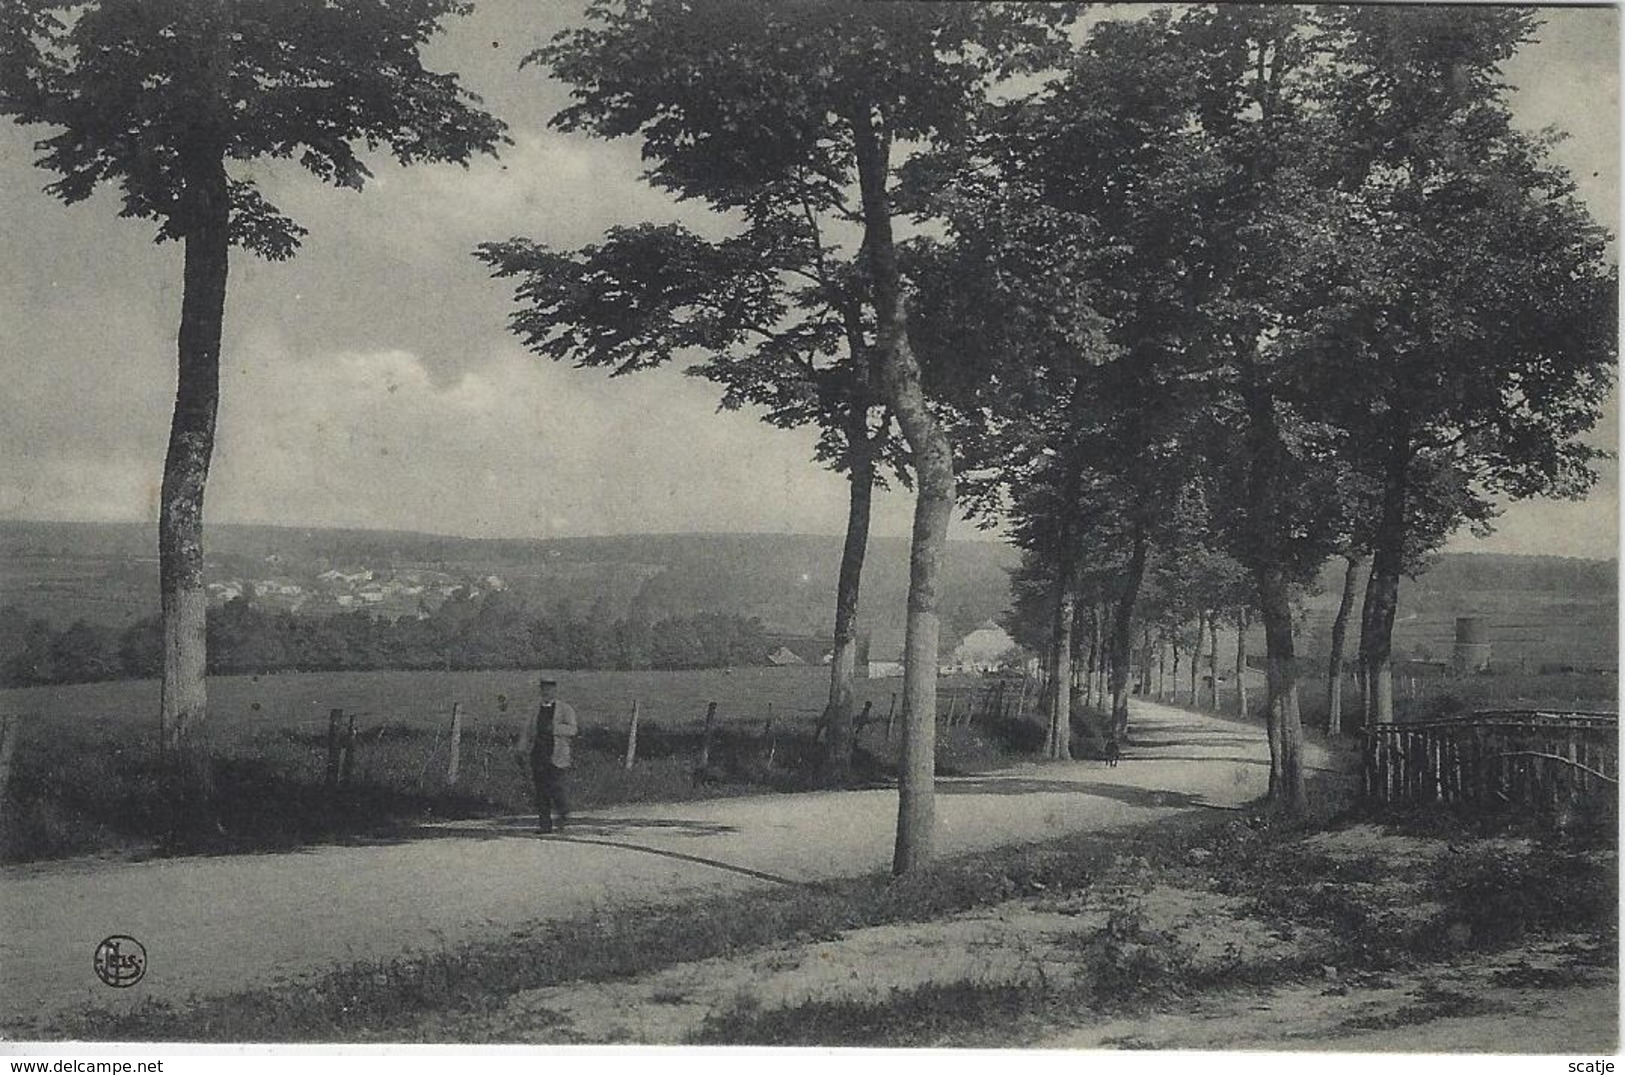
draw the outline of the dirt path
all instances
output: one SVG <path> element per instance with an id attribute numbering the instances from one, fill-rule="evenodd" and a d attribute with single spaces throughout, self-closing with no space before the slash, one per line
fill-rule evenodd
<path id="1" fill-rule="evenodd" d="M 760 947 L 600 981 L 575 981 L 518 991 L 488 1006 L 434 1012 L 405 1037 L 411 1040 L 644 1045 L 710 1044 L 1000 1048 L 1485 1053 L 1613 1055 L 1618 1042 L 1618 977 L 1612 941 L 1582 930 L 1532 935 L 1506 947 L 1461 950 L 1437 959 L 1376 970 L 1324 962 L 1340 959 L 1330 930 L 1261 914 L 1254 894 L 1212 884 L 1199 868 L 1153 871 L 1130 858 L 1110 864 L 1082 890 L 1059 886 L 930 920 L 894 922 Z M 1434 871 L 1452 846 L 1447 839 L 1398 835 L 1373 826 L 1356 826 L 1301 840 L 1318 853 L 1352 866 L 1379 854 L 1397 869 L 1360 882 L 1365 898 L 1425 921 L 1432 913 L 1411 878 Z M 1098 990 L 1105 964 L 1169 975 L 1156 985 L 1125 974 L 1104 992 L 1128 987 L 1129 1010 L 1055 998 Z M 1111 955 L 1104 944 L 1117 921 L 1136 924 Z M 1511 861 L 1521 841 L 1491 841 Z M 1219 966 L 1236 984 L 1212 985 Z M 1003 1006 L 1002 996 L 1024 996 L 1028 1004 Z M 927 1011 L 950 1018 L 916 1021 Z"/>
<path id="2" fill-rule="evenodd" d="M 899 923 L 847 931 L 835 939 L 788 943 L 736 955 L 680 964 L 630 978 L 552 986 L 518 992 L 487 1010 L 437 1013 L 417 1030 L 423 1040 L 677 1045 L 695 1041 L 710 1019 L 733 1012 L 757 1013 L 820 1004 L 883 1007 L 921 988 L 963 985 L 1040 990 L 1086 977 L 1089 963 L 1079 955 L 1106 925 L 1109 910 L 1079 899 L 1057 906 L 1029 897 L 927 922 Z M 1613 965 L 1577 965 L 1567 950 L 1583 938 L 1557 937 L 1517 948 L 1374 976 L 1352 989 L 1327 980 L 1181 994 L 1165 1008 L 1116 1017 L 1056 1007 L 1047 1014 L 1079 1024 L 1022 1022 L 1017 1041 L 971 1039 L 974 1046 L 1086 1050 L 1120 1049 L 1378 1052 L 1614 1054 L 1618 1038 L 1618 975 Z M 1143 907 L 1160 928 L 1176 929 L 1183 940 L 1211 952 L 1232 946 L 1252 956 L 1284 946 L 1267 923 L 1247 917 L 1239 902 L 1203 892 L 1159 888 L 1148 894 Z M 968 1042 L 951 1038 L 922 1044 L 937 1047 L 965 1046 Z"/>
<path id="3" fill-rule="evenodd" d="M 579 915 L 612 903 L 680 900 L 745 887 L 856 875 L 886 868 L 890 860 L 896 800 L 894 791 L 857 791 L 624 807 L 583 816 L 568 836 L 539 838 L 528 831 L 529 818 L 509 818 L 426 827 L 409 840 L 370 846 L 319 847 L 299 852 L 131 863 L 84 861 L 0 870 L 0 1023 L 16 1036 L 54 1013 L 96 1006 L 120 1008 L 151 998 L 174 1000 L 308 975 L 341 963 L 397 957 L 405 952 L 509 934 L 530 922 Z M 1136 745 L 1114 769 L 1097 762 L 1031 765 L 987 775 L 939 781 L 939 853 L 948 854 L 1134 825 L 1195 810 L 1236 808 L 1264 793 L 1268 770 L 1267 746 L 1258 728 L 1147 703 L 1135 706 Z M 99 941 L 112 933 L 137 937 L 148 952 L 148 973 L 134 988 L 111 989 L 95 978 L 91 957 Z"/>

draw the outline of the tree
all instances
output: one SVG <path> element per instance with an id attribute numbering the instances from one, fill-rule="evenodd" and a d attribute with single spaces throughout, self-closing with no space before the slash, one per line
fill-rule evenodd
<path id="1" fill-rule="evenodd" d="M 1576 439 L 1598 421 L 1616 366 L 1617 274 L 1606 254 L 1607 236 L 1574 197 L 1573 182 L 1548 156 L 1555 134 L 1532 138 L 1514 129 L 1499 69 L 1539 25 L 1530 9 L 1331 8 L 1318 15 L 1326 47 L 1337 60 L 1325 94 L 1340 150 L 1332 159 L 1346 196 L 1325 266 L 1329 288 L 1309 335 L 1325 363 L 1334 423 L 1347 430 L 1350 464 L 1365 469 L 1380 491 L 1367 518 L 1373 561 L 1362 614 L 1361 669 L 1366 721 L 1392 720 L 1391 643 L 1400 579 L 1428 549 L 1464 522 L 1484 527 L 1494 514 L 1494 497 L 1576 496 L 1592 485 L 1597 450 Z"/>
<path id="2" fill-rule="evenodd" d="M 1100 563 L 1103 544 L 1131 543 L 1133 525 L 1147 526 L 1159 493 L 1140 482 L 1164 432 L 1147 419 L 1147 406 L 1164 406 L 1168 393 L 1146 390 L 1156 364 L 1123 313 L 1123 266 L 1104 253 L 1118 237 L 1108 216 L 1118 205 L 1104 186 L 1133 163 L 1124 152 L 1129 141 L 1110 128 L 1116 100 L 1090 108 L 1088 93 L 1070 93 L 1099 40 L 1114 31 L 1098 27 L 1072 63 L 1067 79 L 1043 93 L 983 109 L 973 136 L 914 163 L 908 175 L 911 198 L 941 204 L 951 238 L 936 254 L 919 307 L 927 328 L 920 339 L 928 382 L 969 417 L 953 427 L 970 500 L 983 516 L 994 516 L 1010 500 L 1014 540 L 1039 564 L 1048 563 L 1051 626 L 1048 754 L 1065 758 L 1069 723 L 1071 644 L 1084 565 Z M 1137 584 L 1131 569 L 1120 592 L 1132 610 Z M 979 367 L 954 361 L 964 350 L 985 355 Z"/>
<path id="3" fill-rule="evenodd" d="M 537 56 L 574 88 L 575 102 L 554 123 L 608 137 L 640 134 L 650 182 L 684 197 L 701 199 L 720 211 L 743 211 L 782 192 L 797 177 L 840 192 L 856 185 L 858 196 L 851 223 L 863 236 L 857 256 L 875 315 L 874 350 L 877 387 L 907 445 L 916 494 L 905 648 L 905 730 L 894 870 L 901 872 L 919 867 L 930 855 L 934 822 L 934 726 L 942 560 L 955 497 L 952 444 L 927 400 L 909 336 L 904 277 L 898 262 L 892 180 L 906 146 L 957 134 L 998 73 L 1039 63 L 1065 10 L 1041 5 L 794 3 L 766 5 L 734 0 L 599 0 L 589 8 L 590 26 L 564 33 Z"/>
<path id="4" fill-rule="evenodd" d="M 264 198 L 251 179 L 232 175 L 232 165 L 262 157 L 293 158 L 323 181 L 358 190 L 371 174 L 357 147 L 387 144 L 402 164 L 439 160 L 465 162 L 476 152 L 494 152 L 503 130 L 451 76 L 425 70 L 418 53 L 445 17 L 468 10 L 459 0 L 66 0 L 4 0 L 0 20 L 0 113 L 57 130 L 39 143 L 41 167 L 60 176 L 45 189 L 68 204 L 85 200 L 102 183 L 121 189 L 124 216 L 157 221 L 158 239 L 183 242 L 184 259 L 176 399 L 160 494 L 159 549 L 164 658 L 161 716 L 164 743 L 195 790 L 208 791 L 199 733 L 205 724 L 206 598 L 202 580 L 204 492 L 214 441 L 229 250 L 234 244 L 274 260 L 292 256 L 304 231 Z"/>
<path id="5" fill-rule="evenodd" d="M 1338 606 L 1330 633 L 1327 684 L 1328 703 L 1327 732 L 1334 735 L 1341 733 L 1342 703 L 1342 691 L 1346 646 L 1347 628 L 1355 602 L 1361 574 L 1367 563 L 1363 553 L 1351 551 L 1345 555 L 1345 573 Z"/>
<path id="6" fill-rule="evenodd" d="M 1295 160 L 1314 151 L 1316 130 L 1302 99 L 1306 48 L 1302 12 L 1254 7 L 1221 7 L 1100 24 L 1092 30 L 1065 76 L 1037 98 L 1008 108 L 985 155 L 1007 191 L 1013 176 L 1023 198 L 1066 220 L 1093 251 L 1081 260 L 1116 352 L 1091 378 L 1090 393 L 1112 417 L 1086 458 L 1121 484 L 1118 505 L 1126 557 L 1110 628 L 1115 725 L 1123 734 L 1138 594 L 1155 546 L 1178 546 L 1180 507 L 1198 509 L 1214 536 L 1252 574 L 1269 641 L 1272 792 L 1289 811 L 1301 808 L 1303 788 L 1290 599 L 1292 584 L 1312 574 L 1325 555 L 1328 482 L 1311 480 L 1325 454 L 1310 442 L 1293 394 L 1291 338 L 1283 338 L 1283 309 L 1311 268 L 1300 253 L 1324 195 Z"/>
<path id="7" fill-rule="evenodd" d="M 1203 637 L 1208 641 L 1207 658 L 1212 675 L 1209 706 L 1217 710 L 1218 649 L 1217 634 L 1221 622 L 1234 618 L 1231 610 L 1251 599 L 1248 574 L 1234 558 L 1214 546 L 1214 528 L 1193 497 L 1162 537 L 1154 550 L 1149 591 L 1142 601 L 1146 606 L 1146 618 L 1161 624 L 1165 637 L 1177 647 L 1187 647 L 1191 660 L 1187 667 L 1192 707 L 1198 706 Z M 1195 632 L 1187 634 L 1187 628 L 1194 624 Z"/>
<path id="8" fill-rule="evenodd" d="M 850 770 L 859 601 L 873 493 L 882 464 L 902 465 L 884 413 L 876 420 L 871 323 L 862 281 L 854 266 L 826 244 L 822 232 L 848 211 L 837 191 L 797 176 L 776 197 L 751 204 L 742 232 L 714 243 L 677 224 L 611 228 L 603 242 L 566 255 L 524 238 L 482 245 L 478 254 L 499 277 L 518 278 L 513 330 L 538 354 L 584 367 L 608 367 L 611 377 L 667 364 L 682 352 L 696 352 L 705 358 L 686 370 L 723 386 L 723 408 L 760 405 L 766 422 L 784 428 L 814 424 L 820 429 L 816 458 L 847 476 L 850 490 L 846 534 L 836 592 L 824 772 L 830 783 L 845 784 Z"/>
<path id="9" fill-rule="evenodd" d="M 1279 8 L 1223 6 L 1100 24 L 1092 30 L 1065 76 L 1035 99 L 1008 107 L 967 172 L 994 175 L 992 205 L 1020 209 L 1029 202 L 1083 238 L 1083 274 L 1117 352 L 1092 375 L 1090 392 L 1113 417 L 1085 459 L 1121 484 L 1118 505 L 1126 557 L 1110 628 L 1115 721 L 1120 735 L 1126 723 L 1126 689 L 1136 635 L 1135 603 L 1154 548 L 1178 547 L 1179 504 L 1198 509 L 1211 545 L 1227 550 L 1250 574 L 1267 637 L 1272 797 L 1288 812 L 1303 808 L 1304 788 L 1291 596 L 1329 554 L 1339 516 L 1337 487 L 1325 464 L 1332 458 L 1298 371 L 1305 351 L 1298 322 L 1315 278 L 1314 246 L 1336 189 L 1315 164 L 1326 129 L 1311 100 L 1313 57 L 1303 11 Z"/>
<path id="10" fill-rule="evenodd" d="M 1227 285 L 1210 252 L 1229 245 L 1194 204 L 1204 206 L 1229 175 L 1202 120 L 1211 110 L 1186 23 L 1155 11 L 1140 19 L 1099 23 L 1071 58 L 1067 73 L 1039 95 L 992 109 L 963 159 L 943 162 L 955 226 L 998 280 L 1003 304 L 1025 315 L 1014 335 L 1027 351 L 985 381 L 1005 393 L 992 412 L 1013 411 L 1015 434 L 988 454 L 1011 458 L 1006 486 L 1034 489 L 1036 475 L 1021 473 L 1027 459 L 1066 460 L 1092 491 L 1087 508 L 1051 481 L 1047 502 L 1054 527 L 1090 515 L 1094 559 L 1105 540 L 1121 549 L 1109 628 L 1114 728 L 1120 738 L 1128 733 L 1127 699 L 1137 604 L 1154 545 L 1173 552 L 1199 536 L 1202 499 L 1199 431 L 1222 381 L 1209 341 L 1217 336 L 1211 310 Z M 1073 542 L 1050 537 L 1060 580 L 1071 577 L 1065 561 L 1080 555 Z M 979 313 L 996 303 L 960 300 Z"/>
<path id="11" fill-rule="evenodd" d="M 1305 809 L 1306 793 L 1292 610 L 1293 589 L 1312 578 L 1335 544 L 1340 501 L 1327 450 L 1313 437 L 1317 427 L 1299 371 L 1303 361 L 1292 315 L 1319 276 L 1313 253 L 1335 192 L 1314 168 L 1326 136 L 1310 95 L 1316 63 L 1301 9 L 1241 5 L 1191 10 L 1176 26 L 1180 50 L 1189 55 L 1189 147 L 1182 167 L 1170 171 L 1171 192 L 1184 192 L 1186 205 L 1167 204 L 1187 240 L 1179 262 L 1194 302 L 1188 338 L 1213 373 L 1213 403 L 1207 410 L 1207 492 L 1218 541 L 1251 574 L 1266 641 L 1267 729 L 1271 750 L 1270 798 L 1277 809 L 1293 815 Z"/>
<path id="12" fill-rule="evenodd" d="M 911 197 L 941 202 L 949 240 L 916 240 L 905 251 L 914 288 L 910 316 L 925 383 L 951 435 L 967 516 L 988 525 L 1009 519 L 1012 541 L 1026 552 L 1023 576 L 1012 580 L 1015 591 L 1036 583 L 1047 588 L 1047 676 L 1048 723 L 1044 751 L 1050 759 L 1070 758 L 1071 695 L 1086 545 L 1109 500 L 1109 480 L 1093 459 L 1108 404 L 1095 399 L 1092 372 L 1109 351 L 1097 316 L 1079 285 L 1082 272 L 1060 218 L 1011 197 L 1009 187 L 986 183 L 986 171 L 956 146 L 935 160 L 914 162 Z"/>

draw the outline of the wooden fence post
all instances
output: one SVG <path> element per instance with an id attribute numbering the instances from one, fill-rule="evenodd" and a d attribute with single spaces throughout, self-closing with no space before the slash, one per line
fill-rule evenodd
<path id="1" fill-rule="evenodd" d="M 15 715 L 0 716 L 0 818 L 6 815 L 6 794 L 13 767 L 13 761 L 22 730 L 22 717 Z"/>
<path id="2" fill-rule="evenodd" d="M 639 719 L 639 702 L 635 698 L 632 704 L 629 722 L 623 768 L 629 771 L 634 767 L 636 756 Z"/>
<path id="3" fill-rule="evenodd" d="M 327 757 L 325 775 L 325 783 L 330 788 L 338 785 L 341 761 L 343 713 L 342 708 L 334 708 L 330 710 L 327 740 Z"/>
<path id="4" fill-rule="evenodd" d="M 462 717 L 460 702 L 454 701 L 452 708 L 447 776 L 447 785 L 455 785 L 458 779 L 460 770 L 460 752 L 462 733 Z"/>

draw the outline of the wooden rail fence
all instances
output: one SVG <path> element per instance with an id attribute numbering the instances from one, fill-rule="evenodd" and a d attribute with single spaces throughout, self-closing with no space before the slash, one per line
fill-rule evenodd
<path id="1" fill-rule="evenodd" d="M 1436 803 L 1478 805 L 1487 808 L 1505 804 L 1557 809 L 1565 804 L 1588 805 L 1616 801 L 1618 784 L 1618 717 L 1614 714 L 1543 711 L 1482 711 L 1461 719 L 1375 725 L 1364 734 L 1363 789 L 1366 799 L 1381 803 Z"/>

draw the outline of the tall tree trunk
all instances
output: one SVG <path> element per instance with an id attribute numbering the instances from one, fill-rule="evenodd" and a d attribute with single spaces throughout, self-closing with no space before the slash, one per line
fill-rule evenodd
<path id="1" fill-rule="evenodd" d="M 1217 628 L 1219 613 L 1219 609 L 1212 609 L 1208 614 L 1210 647 L 1209 660 L 1209 708 L 1216 713 L 1220 710 L 1218 669 L 1219 665 L 1219 645 Z"/>
<path id="2" fill-rule="evenodd" d="M 1270 799 L 1283 811 L 1294 816 L 1301 815 L 1307 804 L 1296 663 L 1289 588 L 1284 572 L 1277 568 L 1266 567 L 1258 573 L 1260 605 L 1266 635 L 1267 701 L 1267 727 L 1271 750 Z"/>
<path id="3" fill-rule="evenodd" d="M 1369 573 L 1360 607 L 1360 630 L 1355 659 L 1356 671 L 1356 688 L 1358 692 L 1359 720 L 1363 728 L 1371 724 L 1375 697 L 1371 689 L 1371 680 L 1366 664 L 1367 638 L 1372 635 L 1371 618 L 1373 613 L 1371 577 Z"/>
<path id="4" fill-rule="evenodd" d="M 875 465 L 867 424 L 867 406 L 858 405 L 848 436 L 850 458 L 849 479 L 849 514 L 838 579 L 829 700 L 824 714 L 828 733 L 823 761 L 825 782 L 839 786 L 849 782 L 853 750 L 854 688 L 857 642 L 857 618 L 870 521 Z"/>
<path id="5" fill-rule="evenodd" d="M 176 396 L 161 486 L 158 538 L 163 669 L 160 708 L 161 746 L 180 784 L 186 811 L 205 808 L 211 794 L 206 737 L 206 633 L 207 595 L 204 587 L 203 514 L 205 489 L 213 451 L 219 396 L 219 367 L 229 260 L 229 191 L 222 155 L 200 152 L 183 163 L 188 207 L 184 248 L 182 309 L 178 337 L 178 366 Z"/>
<path id="6" fill-rule="evenodd" d="M 1343 670 L 1348 622 L 1354 606 L 1360 573 L 1364 565 L 1364 555 L 1352 554 L 1347 557 L 1344 584 L 1337 612 L 1331 630 L 1327 682 L 1328 712 L 1327 725 L 1328 735 L 1338 735 L 1341 731 Z"/>
<path id="7" fill-rule="evenodd" d="M 1281 509 L 1291 495 L 1284 482 L 1287 451 L 1278 423 L 1275 399 L 1253 362 L 1255 354 L 1243 356 L 1249 379 L 1243 390 L 1248 421 L 1244 436 L 1248 459 L 1247 510 L 1252 532 L 1247 550 L 1250 569 L 1257 586 L 1266 639 L 1267 725 L 1271 754 L 1270 797 L 1272 804 L 1290 816 L 1300 815 L 1307 805 L 1302 759 L 1302 737 L 1288 572 L 1292 540 Z"/>
<path id="8" fill-rule="evenodd" d="M 1153 696 L 1152 678 L 1154 670 L 1154 661 L 1158 651 L 1157 645 L 1153 639 L 1151 628 L 1143 628 L 1139 657 L 1140 661 L 1139 692 L 1142 697 L 1149 698 Z"/>
<path id="9" fill-rule="evenodd" d="M 1241 606 L 1237 611 L 1237 634 L 1235 664 L 1235 670 L 1238 699 L 1238 715 L 1244 719 L 1249 715 L 1249 702 L 1245 678 L 1247 663 L 1246 633 L 1250 625 L 1250 616 L 1247 606 Z"/>
<path id="10" fill-rule="evenodd" d="M 1127 741 L 1128 725 L 1128 679 L 1132 672 L 1133 614 L 1147 561 L 1148 541 L 1142 527 L 1135 525 L 1132 550 L 1123 585 L 1113 616 L 1112 646 L 1110 654 L 1112 703 L 1111 718 L 1113 734 L 1121 742 Z"/>
<path id="11" fill-rule="evenodd" d="M 1052 760 L 1070 759 L 1071 702 L 1077 677 L 1075 656 L 1078 621 L 1077 583 L 1076 574 L 1078 556 L 1072 512 L 1077 502 L 1082 478 L 1082 468 L 1074 464 L 1069 467 L 1065 484 L 1066 501 L 1056 536 L 1056 571 L 1051 639 L 1055 689 L 1049 700 L 1045 755 Z"/>
<path id="12" fill-rule="evenodd" d="M 1365 595 L 1360 643 L 1360 669 L 1365 724 L 1392 722 L 1394 717 L 1392 667 L 1392 635 L 1396 616 L 1401 573 L 1403 569 L 1410 455 L 1408 426 L 1402 411 L 1395 415 L 1380 517 L 1373 544 L 1372 568 Z"/>
<path id="13" fill-rule="evenodd" d="M 1199 706 L 1198 680 L 1199 676 L 1199 666 L 1202 644 L 1204 620 L 1203 613 L 1198 613 L 1196 642 L 1191 652 L 1189 671 L 1190 697 L 1190 705 L 1193 709 Z"/>
<path id="14" fill-rule="evenodd" d="M 1182 653 L 1181 648 L 1176 641 L 1170 644 L 1172 655 L 1172 664 L 1169 694 L 1171 703 L 1177 705 L 1180 699 L 1179 684 L 1179 675 Z"/>
<path id="15" fill-rule="evenodd" d="M 1084 649 L 1084 641 L 1088 628 L 1085 604 L 1079 598 L 1078 594 L 1074 591 L 1072 637 L 1073 641 L 1072 660 L 1072 677 L 1071 688 L 1079 697 L 1078 701 L 1081 705 L 1081 700 L 1087 679 L 1086 653 Z"/>
<path id="16" fill-rule="evenodd" d="M 1270 373 L 1260 367 L 1259 336 L 1255 334 L 1235 357 L 1242 375 L 1241 392 L 1246 419 L 1242 437 L 1247 462 L 1245 504 L 1247 520 L 1243 557 L 1257 587 L 1266 640 L 1267 718 L 1271 751 L 1270 798 L 1277 808 L 1290 815 L 1300 815 L 1307 805 L 1302 759 L 1302 736 L 1288 571 L 1300 560 L 1296 527 L 1288 509 L 1295 491 L 1288 487 L 1287 468 L 1290 452 L 1281 431 Z M 1252 94 L 1260 109 L 1262 151 L 1249 157 L 1246 166 L 1250 180 L 1265 188 L 1272 183 L 1279 158 L 1274 132 L 1282 78 L 1291 65 L 1282 62 L 1280 39 L 1259 44 Z M 1273 45 L 1274 63 L 1265 60 Z"/>
<path id="17" fill-rule="evenodd" d="M 1052 630 L 1053 664 L 1056 687 L 1050 700 L 1049 721 L 1045 747 L 1046 756 L 1051 759 L 1066 759 L 1070 757 L 1070 714 L 1074 615 L 1076 596 L 1071 581 L 1070 556 L 1063 552 L 1062 570 L 1056 584 L 1054 620 Z"/>
<path id="18" fill-rule="evenodd" d="M 1085 676 L 1082 693 L 1085 707 L 1093 705 L 1094 693 L 1098 679 L 1098 670 L 1097 665 L 1100 649 L 1100 619 L 1098 605 L 1091 602 L 1088 607 L 1088 616 L 1089 646 L 1085 662 Z"/>
<path id="19" fill-rule="evenodd" d="M 873 110 L 864 105 L 850 115 L 864 221 L 863 249 L 871 276 L 876 317 L 876 351 L 882 390 L 909 448 L 917 493 L 911 543 L 910 580 L 905 640 L 904 719 L 898 821 L 892 870 L 899 874 L 921 867 L 931 857 L 935 826 L 934 773 L 935 726 L 940 624 L 938 609 L 948 526 L 954 509 L 955 491 L 952 451 L 948 436 L 928 407 L 918 364 L 910 345 L 892 227 L 892 207 L 887 189 L 891 135 L 878 124 Z"/>
<path id="20" fill-rule="evenodd" d="M 1380 563 L 1380 554 L 1374 560 L 1365 600 L 1369 612 L 1363 616 L 1360 662 L 1360 669 L 1364 720 L 1367 725 L 1391 722 L 1394 718 L 1393 674 L 1392 663 L 1392 628 L 1396 615 L 1400 575 Z"/>
<path id="21" fill-rule="evenodd" d="M 1103 604 L 1096 604 L 1095 609 L 1096 636 L 1100 639 L 1097 649 L 1094 706 L 1104 714 L 1109 716 L 1107 700 L 1109 688 L 1109 644 L 1108 633 L 1110 625 L 1110 610 Z"/>

